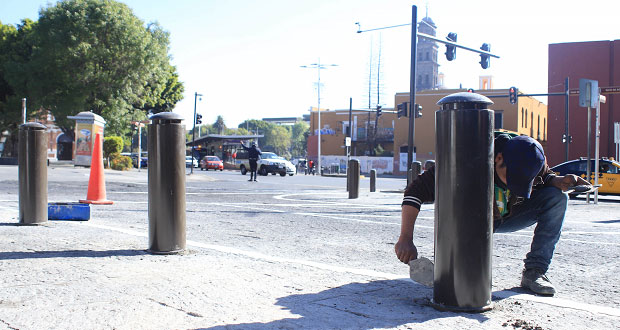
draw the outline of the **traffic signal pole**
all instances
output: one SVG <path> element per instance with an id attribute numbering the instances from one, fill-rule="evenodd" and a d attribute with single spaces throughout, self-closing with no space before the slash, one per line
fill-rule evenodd
<path id="1" fill-rule="evenodd" d="M 413 161 L 415 126 L 415 115 L 413 112 L 413 107 L 415 104 L 416 78 L 417 50 L 417 6 L 413 5 L 412 7 L 411 48 L 410 81 L 409 106 L 410 110 L 409 115 L 408 149 L 407 156 L 407 174 L 411 170 Z M 407 185 L 411 184 L 408 180 Z"/>

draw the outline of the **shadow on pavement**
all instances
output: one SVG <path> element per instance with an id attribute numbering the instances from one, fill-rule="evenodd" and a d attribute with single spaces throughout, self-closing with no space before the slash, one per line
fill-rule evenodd
<path id="1" fill-rule="evenodd" d="M 144 250 L 126 250 L 107 250 L 103 251 L 83 250 L 50 251 L 6 252 L 0 252 L 0 260 L 30 259 L 45 258 L 97 258 L 117 256 L 133 256 L 146 255 L 149 253 Z"/>
<path id="2" fill-rule="evenodd" d="M 382 280 L 365 283 L 352 283 L 315 293 L 291 295 L 277 299 L 276 305 L 280 306 L 301 317 L 285 318 L 265 323 L 258 322 L 254 323 L 230 324 L 213 327 L 206 329 L 286 329 L 303 328 L 326 329 L 361 329 L 390 328 L 409 323 L 423 323 L 430 320 L 456 316 L 473 320 L 483 323 L 490 318 L 482 314 L 477 314 L 442 312 L 436 310 L 430 306 L 430 299 L 432 295 L 432 289 L 404 280 Z"/>

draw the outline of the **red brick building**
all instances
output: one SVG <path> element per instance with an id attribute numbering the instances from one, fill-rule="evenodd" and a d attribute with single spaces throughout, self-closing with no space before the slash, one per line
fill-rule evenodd
<path id="1" fill-rule="evenodd" d="M 585 78 L 598 81 L 599 87 L 607 87 L 620 86 L 620 40 L 612 41 L 599 41 L 553 44 L 549 44 L 548 93 L 555 93 L 564 92 L 564 84 L 565 78 L 569 77 L 569 86 L 571 90 L 579 88 L 579 79 Z M 565 146 L 562 140 L 565 132 L 565 96 L 550 96 L 548 103 L 548 142 L 546 150 L 549 165 L 553 166 L 565 161 Z M 573 139 L 569 146 L 568 160 L 587 156 L 587 108 L 580 107 L 578 95 L 569 97 L 569 133 Z M 601 104 L 600 131 L 600 157 L 615 157 L 614 133 L 613 128 L 614 122 L 620 122 L 620 94 L 605 94 L 608 102 Z M 594 157 L 595 110 L 592 111 L 591 157 Z"/>

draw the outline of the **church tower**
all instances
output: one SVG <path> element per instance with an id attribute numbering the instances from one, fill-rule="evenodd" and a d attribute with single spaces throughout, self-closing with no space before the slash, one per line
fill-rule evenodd
<path id="1" fill-rule="evenodd" d="M 416 72 L 417 76 L 416 91 L 432 89 L 436 89 L 440 86 L 438 67 L 438 46 L 435 41 L 419 38 L 417 46 L 417 67 Z M 436 29 L 437 27 L 431 18 L 427 15 L 420 22 L 418 25 L 418 32 L 432 36 L 436 36 Z"/>

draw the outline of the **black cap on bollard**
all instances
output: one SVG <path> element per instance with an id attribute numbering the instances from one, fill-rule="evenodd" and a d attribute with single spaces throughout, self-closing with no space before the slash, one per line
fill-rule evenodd
<path id="1" fill-rule="evenodd" d="M 488 109 L 489 105 L 494 104 L 490 99 L 483 95 L 475 93 L 463 92 L 459 92 L 444 97 L 437 102 L 437 105 L 440 105 L 441 110 L 473 109 Z"/>
<path id="2" fill-rule="evenodd" d="M 40 123 L 36 122 L 30 122 L 20 125 L 19 128 L 21 130 L 45 130 L 46 128 L 46 126 Z"/>
<path id="3" fill-rule="evenodd" d="M 178 123 L 179 123 L 185 118 L 179 114 L 171 112 L 161 112 L 154 115 L 153 115 L 149 118 L 152 122 L 154 124 Z"/>

